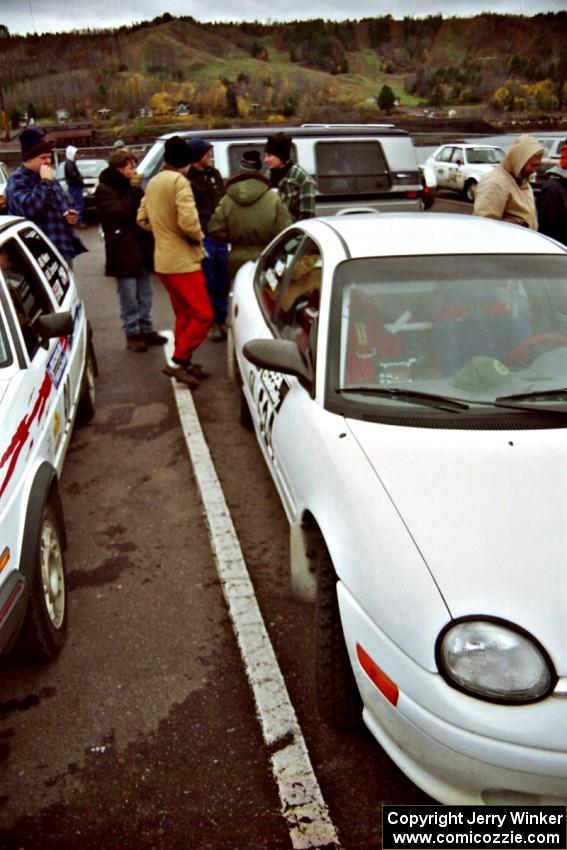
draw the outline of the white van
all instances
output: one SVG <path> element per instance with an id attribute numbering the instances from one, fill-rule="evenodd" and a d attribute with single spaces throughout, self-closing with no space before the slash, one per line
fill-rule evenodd
<path id="1" fill-rule="evenodd" d="M 402 211 L 419 211 L 423 209 L 423 184 L 413 143 L 408 133 L 391 125 L 313 125 L 298 127 L 273 127 L 193 131 L 164 134 L 153 144 L 139 164 L 137 171 L 143 176 L 142 186 L 163 167 L 164 142 L 175 134 L 185 139 L 196 138 L 205 139 L 213 145 L 214 164 L 225 180 L 237 173 L 243 152 L 249 150 L 257 150 L 263 159 L 265 143 L 268 136 L 281 131 L 292 138 L 292 160 L 298 163 L 315 179 L 317 186 L 316 215 L 331 215 L 340 211 L 375 210 Z"/>

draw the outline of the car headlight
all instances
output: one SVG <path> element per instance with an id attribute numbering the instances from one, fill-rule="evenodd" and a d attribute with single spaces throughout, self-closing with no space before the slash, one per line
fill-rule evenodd
<path id="1" fill-rule="evenodd" d="M 532 636 L 509 623 L 487 619 L 468 619 L 452 623 L 438 636 L 437 659 L 440 671 L 447 681 L 455 687 L 481 699 L 510 703 L 528 703 L 544 698 L 554 689 L 557 678 L 548 655 Z"/>

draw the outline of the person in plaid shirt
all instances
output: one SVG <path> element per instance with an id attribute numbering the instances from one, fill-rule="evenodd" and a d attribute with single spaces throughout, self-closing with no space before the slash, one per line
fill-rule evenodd
<path id="1" fill-rule="evenodd" d="M 77 220 L 77 212 L 69 207 L 69 203 L 65 194 L 56 179 L 51 164 L 51 145 L 37 128 L 27 128 L 21 133 L 20 140 L 23 163 L 10 176 L 7 183 L 5 196 L 8 213 L 25 217 L 36 223 L 53 243 L 70 265 L 75 256 L 87 250 L 72 229 Z"/>
<path id="2" fill-rule="evenodd" d="M 294 221 L 310 218 L 315 216 L 316 184 L 312 177 L 300 166 L 291 162 L 291 139 L 281 132 L 268 137 L 265 149 L 264 159 L 270 170 L 270 184 L 272 188 L 276 188 L 287 207 Z"/>

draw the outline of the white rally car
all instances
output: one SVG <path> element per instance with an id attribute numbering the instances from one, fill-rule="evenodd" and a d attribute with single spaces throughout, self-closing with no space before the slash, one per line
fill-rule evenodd
<path id="1" fill-rule="evenodd" d="M 267 247 L 257 263 L 241 267 L 232 293 L 229 368 L 241 384 L 243 421 L 250 418 L 289 519 L 292 587 L 301 598 L 316 601 L 317 689 L 321 714 L 341 726 L 360 714 L 383 748 L 417 785 L 439 801 L 454 804 L 567 803 L 567 339 L 567 250 L 534 231 L 482 218 L 405 213 L 311 219 L 291 226 Z"/>
<path id="2" fill-rule="evenodd" d="M 500 147 L 488 145 L 452 143 L 443 145 L 436 150 L 425 162 L 435 173 L 438 188 L 453 190 L 463 194 L 466 199 L 473 203 L 478 182 L 499 163 L 503 160 L 505 153 Z"/>
<path id="3" fill-rule="evenodd" d="M 76 415 L 89 419 L 94 413 L 96 362 L 91 333 L 71 270 L 52 244 L 32 222 L 6 216 L 0 220 L 0 654 L 9 652 L 15 645 L 27 656 L 45 660 L 55 657 L 63 645 L 67 630 L 67 596 L 64 565 L 65 533 L 58 483 Z"/>

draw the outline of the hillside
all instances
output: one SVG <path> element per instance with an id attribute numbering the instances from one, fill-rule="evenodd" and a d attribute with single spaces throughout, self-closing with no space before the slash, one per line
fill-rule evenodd
<path id="1" fill-rule="evenodd" d="M 554 113 L 567 109 L 567 12 L 526 16 L 483 14 L 471 19 L 443 18 L 439 15 L 422 19 L 385 17 L 338 23 L 320 20 L 263 25 L 258 23 L 202 24 L 189 17 L 173 18 L 169 13 L 142 25 L 109 30 L 27 36 L 0 36 L 0 81 L 5 107 L 14 120 L 24 112 L 38 119 L 52 119 L 57 109 L 65 108 L 73 119 L 96 118 L 99 109 L 110 110 L 116 125 L 132 122 L 157 123 L 168 121 L 181 103 L 189 114 L 187 120 L 204 124 L 245 122 L 378 120 L 377 98 L 384 113 L 450 107 L 463 113 L 501 115 L 531 111 Z"/>

